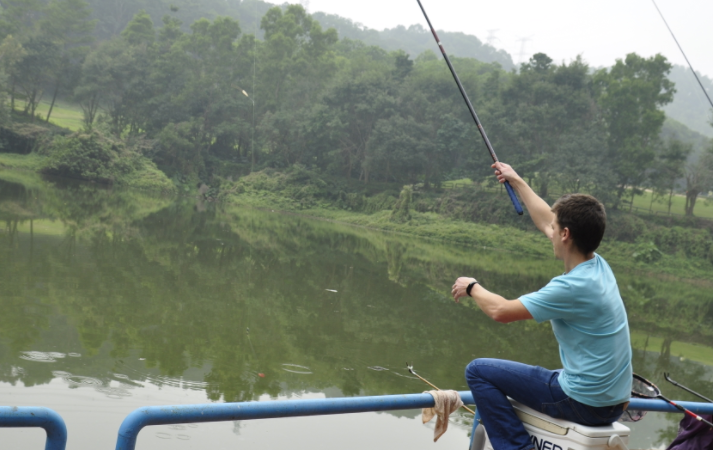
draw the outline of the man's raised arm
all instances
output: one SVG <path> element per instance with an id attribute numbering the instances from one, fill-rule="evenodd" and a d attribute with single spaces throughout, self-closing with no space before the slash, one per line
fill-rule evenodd
<path id="1" fill-rule="evenodd" d="M 536 227 L 545 234 L 548 238 L 552 237 L 553 230 L 551 225 L 554 219 L 554 214 L 548 204 L 534 192 L 531 188 L 514 170 L 510 165 L 500 162 L 496 162 L 492 166 L 500 183 L 508 181 L 519 195 L 526 207 Z"/>

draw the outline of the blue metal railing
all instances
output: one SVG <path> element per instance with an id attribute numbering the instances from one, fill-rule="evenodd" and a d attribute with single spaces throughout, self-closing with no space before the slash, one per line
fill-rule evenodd
<path id="1" fill-rule="evenodd" d="M 383 396 L 322 399 L 294 400 L 261 402 L 221 403 L 169 406 L 142 407 L 134 411 L 127 416 L 120 427 L 116 450 L 134 450 L 138 434 L 144 426 L 188 423 L 242 420 L 342 414 L 381 411 L 415 409 L 434 406 L 434 398 L 429 394 L 408 394 Z M 461 396 L 464 400 L 473 402 L 471 392 L 460 392 Z"/>
<path id="2" fill-rule="evenodd" d="M 0 427 L 31 427 L 42 428 L 46 431 L 47 437 L 45 446 L 45 450 L 65 450 L 67 439 L 67 430 L 64 420 L 54 411 L 50 409 L 42 407 L 12 407 L 0 406 Z"/>
<path id="3" fill-rule="evenodd" d="M 428 394 L 407 394 L 401 395 L 322 399 L 232 403 L 219 403 L 167 406 L 142 407 L 132 412 L 124 420 L 119 430 L 116 450 L 134 450 L 139 432 L 146 426 L 160 425 L 291 417 L 327 415 L 426 408 L 434 406 L 434 398 Z M 45 450 L 65 450 L 67 434 L 64 422 L 58 414 L 48 408 L 34 407 L 0 407 L 0 427 L 41 427 L 47 431 L 47 440 Z M 681 412 L 662 400 L 632 399 L 629 408 L 640 410 L 677 413 Z M 676 402 L 698 414 L 713 414 L 713 404 L 692 402 Z M 462 391 L 458 393 L 465 404 L 473 404 L 473 398 L 470 391 Z"/>
<path id="4" fill-rule="evenodd" d="M 652 400 L 648 399 L 632 398 L 628 407 L 629 410 L 642 410 L 656 412 L 681 413 L 681 411 L 677 409 L 672 405 L 662 400 Z M 713 403 L 706 403 L 683 401 L 674 400 L 675 403 L 698 414 L 713 414 Z"/>
<path id="5" fill-rule="evenodd" d="M 119 430 L 116 450 L 134 450 L 138 434 L 143 427 L 153 425 L 258 419 L 324 415 L 425 408 L 434 406 L 434 398 L 429 394 L 407 394 L 403 395 L 322 399 L 232 403 L 222 403 L 149 407 L 139 408 L 126 417 Z M 652 411 L 671 412 L 681 412 L 669 404 L 661 400 L 632 399 L 629 408 Z M 713 404 L 686 402 L 676 402 L 687 408 L 700 414 L 713 414 Z M 462 391 L 458 393 L 465 404 L 473 404 L 472 392 Z"/>

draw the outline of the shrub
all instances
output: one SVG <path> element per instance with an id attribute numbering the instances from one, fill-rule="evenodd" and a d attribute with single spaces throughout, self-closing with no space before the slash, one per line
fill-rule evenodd
<path id="1" fill-rule="evenodd" d="M 102 136 L 97 131 L 88 133 L 77 133 L 66 137 L 62 136 L 56 137 L 47 150 L 48 158 L 44 166 L 41 170 L 42 173 L 111 184 L 121 175 L 129 173 L 132 168 L 128 156 L 122 144 Z"/>
<path id="2" fill-rule="evenodd" d="M 174 186 L 163 173 L 156 168 L 155 164 L 143 156 L 133 147 L 128 147 L 123 143 L 107 137 L 95 130 L 88 132 L 80 132 L 67 136 L 59 136 L 54 139 L 51 144 L 41 151 L 48 156 L 40 170 L 42 173 L 108 184 L 116 183 L 135 187 L 173 191 Z"/>
<path id="3" fill-rule="evenodd" d="M 404 186 L 396 203 L 392 212 L 390 220 L 394 222 L 402 223 L 407 221 L 411 219 L 410 208 L 412 200 L 413 187 L 409 185 Z"/>
<path id="4" fill-rule="evenodd" d="M 609 213 L 608 215 L 605 235 L 605 239 L 611 239 L 619 241 L 629 242 L 633 243 L 642 236 L 647 228 L 647 225 L 645 221 L 638 217 L 627 213 L 619 213 L 615 214 Z"/>

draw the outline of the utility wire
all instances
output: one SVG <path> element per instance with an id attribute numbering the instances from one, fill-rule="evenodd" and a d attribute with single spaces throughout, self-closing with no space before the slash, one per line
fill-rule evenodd
<path id="1" fill-rule="evenodd" d="M 253 69 L 252 92 L 253 96 L 255 95 L 256 77 L 256 68 L 257 46 L 258 23 L 259 23 L 258 17 L 259 15 L 257 11 L 257 2 L 255 2 L 255 22 L 254 43 L 253 54 L 254 58 L 253 63 Z M 255 161 L 254 138 L 255 132 L 255 103 L 253 98 L 252 121 L 251 148 L 251 167 L 250 172 L 254 171 Z"/>
<path id="2" fill-rule="evenodd" d="M 688 64 L 693 74 L 701 88 L 712 108 L 713 108 L 713 102 L 707 92 L 696 73 L 686 55 L 674 34 L 656 3 L 655 0 L 652 1 L 658 12 L 660 16 L 664 22 L 670 33 Z"/>

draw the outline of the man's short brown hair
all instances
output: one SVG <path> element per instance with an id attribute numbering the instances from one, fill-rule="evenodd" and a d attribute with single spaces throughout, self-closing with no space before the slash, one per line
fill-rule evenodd
<path id="1" fill-rule="evenodd" d="M 575 246 L 586 255 L 596 250 L 600 244 L 606 228 L 606 214 L 604 205 L 592 196 L 585 194 L 566 194 L 557 200 L 552 208 L 561 229 L 568 228 L 572 236 Z"/>

